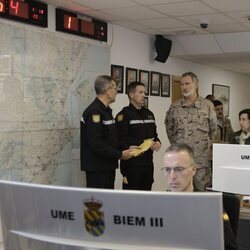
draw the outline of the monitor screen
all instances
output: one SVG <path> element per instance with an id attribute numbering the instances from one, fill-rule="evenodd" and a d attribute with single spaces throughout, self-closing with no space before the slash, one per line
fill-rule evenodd
<path id="1" fill-rule="evenodd" d="M 52 186 L 4 181 L 0 181 L 0 190 L 3 233 L 3 238 L 5 249 L 20 250 L 39 249 L 113 249 L 120 250 L 124 249 L 144 250 L 163 249 L 167 250 L 180 249 L 206 249 L 211 250 L 224 248 L 222 209 L 222 193 L 180 193 L 112 190 L 79 188 Z"/>
<path id="2" fill-rule="evenodd" d="M 250 145 L 222 144 L 213 144 L 213 176 L 212 189 L 215 190 L 226 192 L 242 194 L 250 195 Z"/>

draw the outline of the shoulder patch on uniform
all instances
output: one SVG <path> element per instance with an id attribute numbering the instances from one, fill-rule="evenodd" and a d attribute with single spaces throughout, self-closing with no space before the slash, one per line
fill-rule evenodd
<path id="1" fill-rule="evenodd" d="M 120 122 L 123 120 L 123 114 L 119 114 L 117 117 L 117 121 Z"/>
<path id="2" fill-rule="evenodd" d="M 100 121 L 100 115 L 98 114 L 94 115 L 92 115 L 92 121 L 95 123 L 99 123 Z"/>
<path id="3" fill-rule="evenodd" d="M 225 211 L 223 214 L 223 220 L 225 221 L 229 221 L 229 218 L 227 213 Z"/>

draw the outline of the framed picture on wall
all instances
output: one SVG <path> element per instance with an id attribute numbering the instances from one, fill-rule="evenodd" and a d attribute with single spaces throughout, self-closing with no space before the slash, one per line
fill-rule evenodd
<path id="1" fill-rule="evenodd" d="M 136 81 L 137 81 L 137 69 L 133 68 L 131 68 L 127 67 L 126 70 L 126 90 L 127 88 L 127 87 L 131 82 Z"/>
<path id="2" fill-rule="evenodd" d="M 124 79 L 124 67 L 120 65 L 111 65 L 111 77 L 116 81 L 117 87 L 117 93 L 123 93 Z"/>
<path id="3" fill-rule="evenodd" d="M 160 95 L 160 91 L 161 77 L 161 73 L 157 72 L 151 71 L 151 80 L 150 95 L 154 96 L 158 96 Z"/>
<path id="4" fill-rule="evenodd" d="M 227 116 L 229 116 L 229 110 L 230 92 L 230 88 L 229 86 L 214 84 L 212 84 L 212 93 L 215 98 L 215 99 L 220 100 L 223 104 L 224 115 Z"/>
<path id="5" fill-rule="evenodd" d="M 139 70 L 139 81 L 142 82 L 145 86 L 145 94 L 148 95 L 149 95 L 149 88 L 150 76 L 150 72 L 145 70 Z"/>
<path id="6" fill-rule="evenodd" d="M 170 75 L 168 74 L 161 74 L 161 96 L 164 97 L 170 97 Z"/>

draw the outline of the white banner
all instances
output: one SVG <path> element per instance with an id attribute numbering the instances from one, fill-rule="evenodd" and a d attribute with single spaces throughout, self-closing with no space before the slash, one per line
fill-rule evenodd
<path id="1" fill-rule="evenodd" d="M 3 236 L 5 250 L 74 249 L 150 249 L 223 249 L 222 197 L 220 193 L 179 193 L 113 190 L 78 188 L 53 186 L 0 181 L 0 189 Z"/>

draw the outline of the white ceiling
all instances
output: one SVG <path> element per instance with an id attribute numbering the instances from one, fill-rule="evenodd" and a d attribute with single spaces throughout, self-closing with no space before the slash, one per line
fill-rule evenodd
<path id="1" fill-rule="evenodd" d="M 235 72 L 246 74 L 250 74 L 250 40 L 248 40 L 250 33 L 250 0 L 42 0 L 43 2 L 75 12 L 88 15 L 105 21 L 114 24 L 144 33 L 152 35 L 160 34 L 169 37 L 173 41 L 173 45 L 177 44 L 185 52 L 181 53 L 178 49 L 171 50 L 171 56 L 180 58 L 229 70 Z M 185 42 L 186 38 L 194 37 L 195 45 L 200 44 L 200 47 L 207 46 L 208 50 L 205 53 L 201 48 L 200 52 L 191 53 Z M 222 33 L 226 39 L 231 39 L 231 35 L 236 44 L 231 44 L 230 49 L 224 49 L 224 44 L 222 41 Z M 200 26 L 201 19 L 209 22 L 208 28 L 203 30 Z M 215 43 L 219 50 L 208 52 L 210 46 L 214 46 Z M 239 44 L 244 44 L 244 50 L 239 48 Z M 211 45 L 209 42 L 203 43 L 205 37 L 207 42 L 211 38 Z M 234 46 L 238 47 L 235 51 Z M 243 38 L 246 40 L 237 40 Z M 220 37 L 216 37 L 219 33 Z M 220 38 L 222 43 L 218 39 Z"/>

